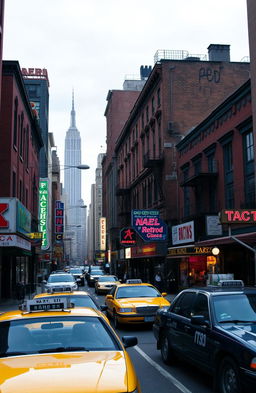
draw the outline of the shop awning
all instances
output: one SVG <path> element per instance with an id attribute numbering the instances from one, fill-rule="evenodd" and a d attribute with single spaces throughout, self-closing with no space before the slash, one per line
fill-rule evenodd
<path id="1" fill-rule="evenodd" d="M 234 237 L 243 242 L 252 245 L 256 245 L 256 232 L 252 232 L 250 233 L 238 234 L 230 236 L 214 238 L 201 241 L 195 243 L 195 246 L 203 247 L 219 245 L 223 245 L 235 243 L 237 242 L 233 239 Z"/>

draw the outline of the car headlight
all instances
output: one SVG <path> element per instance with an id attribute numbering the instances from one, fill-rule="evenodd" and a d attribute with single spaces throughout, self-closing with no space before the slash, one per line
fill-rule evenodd
<path id="1" fill-rule="evenodd" d="M 166 311 L 168 310 L 170 306 L 163 306 L 162 305 L 161 310 Z"/>
<path id="2" fill-rule="evenodd" d="M 136 311 L 132 308 L 119 308 L 119 312 L 133 312 Z"/>

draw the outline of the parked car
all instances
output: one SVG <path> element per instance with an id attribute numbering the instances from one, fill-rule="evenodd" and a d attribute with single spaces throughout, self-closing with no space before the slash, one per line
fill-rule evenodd
<path id="1" fill-rule="evenodd" d="M 1 391 L 8 391 L 18 393 L 36 391 L 41 393 L 70 392 L 74 393 L 107 392 L 118 392 L 141 393 L 140 384 L 130 357 L 125 348 L 137 345 L 137 338 L 133 336 L 124 336 L 121 341 L 100 311 L 92 308 L 68 308 L 67 299 L 55 297 L 55 299 L 50 298 L 29 300 L 22 305 L 22 309 L 4 313 L 0 317 L 0 363 Z"/>
<path id="2" fill-rule="evenodd" d="M 153 328 L 154 335 L 157 342 L 157 349 L 160 349 L 162 358 L 165 363 L 174 364 L 177 357 L 192 363 L 201 370 L 213 376 L 215 388 L 219 393 L 240 393 L 245 391 L 256 392 L 256 288 L 247 288 L 237 281 L 223 281 L 220 286 L 211 286 L 204 288 L 191 288 L 181 291 L 176 297 L 168 309 L 158 310 Z"/>
<path id="3" fill-rule="evenodd" d="M 113 318 L 115 328 L 118 328 L 120 323 L 134 324 L 143 323 L 153 323 L 155 318 L 156 313 L 159 308 L 169 308 L 170 303 L 166 298 L 165 300 L 166 293 L 160 293 L 153 285 L 146 283 L 141 283 L 136 280 L 132 283 L 127 283 L 113 286 L 109 293 L 105 298 L 105 303 L 107 306 L 107 315 Z"/>
<path id="4" fill-rule="evenodd" d="M 66 273 L 64 274 L 52 274 L 49 276 L 47 281 L 43 280 L 42 282 L 43 286 L 43 292 L 48 291 L 59 291 L 57 292 L 63 291 L 61 292 L 66 291 L 77 290 L 78 286 L 72 274 Z"/>

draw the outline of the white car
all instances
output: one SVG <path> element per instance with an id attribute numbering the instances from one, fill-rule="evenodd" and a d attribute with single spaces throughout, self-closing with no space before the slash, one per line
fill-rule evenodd
<path id="1" fill-rule="evenodd" d="M 78 289 L 78 286 L 75 280 L 73 275 L 68 273 L 66 274 L 51 274 L 48 279 L 47 281 L 43 281 L 44 286 L 43 291 L 48 292 L 56 292 L 73 291 Z"/>

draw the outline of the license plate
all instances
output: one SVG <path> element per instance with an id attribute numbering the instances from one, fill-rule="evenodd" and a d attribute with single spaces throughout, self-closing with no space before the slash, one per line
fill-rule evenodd
<path id="1" fill-rule="evenodd" d="M 154 320 L 154 316 L 145 316 L 144 319 L 145 322 L 153 322 Z"/>

